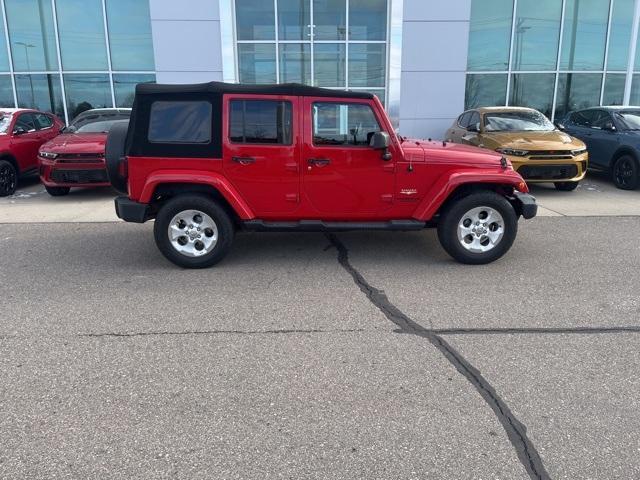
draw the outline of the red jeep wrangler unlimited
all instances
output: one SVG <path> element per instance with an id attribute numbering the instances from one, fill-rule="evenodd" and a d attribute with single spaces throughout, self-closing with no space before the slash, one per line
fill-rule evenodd
<path id="1" fill-rule="evenodd" d="M 116 214 L 125 221 L 141 223 L 155 218 L 154 233 L 158 248 L 171 261 L 182 267 L 197 268 L 214 265 L 229 252 L 236 230 L 273 231 L 417 230 L 436 226 L 442 247 L 453 257 L 462 263 L 483 264 L 497 259 L 507 252 L 516 237 L 518 217 L 533 218 L 538 208 L 521 176 L 498 154 L 477 148 L 440 142 L 409 140 L 396 135 L 378 98 L 368 93 L 340 91 L 293 84 L 256 86 L 215 83 L 191 85 L 138 85 L 129 127 L 116 125 L 109 133 L 106 148 L 107 169 L 114 188 L 128 195 L 115 198 Z"/>

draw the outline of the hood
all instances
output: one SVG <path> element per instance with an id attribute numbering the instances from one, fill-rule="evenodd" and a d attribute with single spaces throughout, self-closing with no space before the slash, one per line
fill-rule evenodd
<path id="1" fill-rule="evenodd" d="M 439 141 L 432 141 L 412 139 L 405 138 L 402 144 L 402 148 L 405 153 L 406 159 L 418 162 L 427 160 L 430 163 L 454 163 L 471 167 L 482 167 L 500 165 L 502 156 L 499 154 L 490 150 L 472 146 Z"/>
<path id="2" fill-rule="evenodd" d="M 104 153 L 107 133 L 70 133 L 59 135 L 52 140 L 44 144 L 40 149 L 42 151 L 48 151 L 54 153 Z"/>
<path id="3" fill-rule="evenodd" d="M 502 148 L 509 148 L 527 150 L 572 150 L 584 147 L 583 142 L 561 131 L 524 131 L 522 132 L 485 132 L 481 134 L 481 139 L 484 146 L 491 149 Z"/>

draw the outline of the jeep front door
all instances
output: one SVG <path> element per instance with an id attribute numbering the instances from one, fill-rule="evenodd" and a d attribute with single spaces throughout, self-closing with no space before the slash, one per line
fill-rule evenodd
<path id="1" fill-rule="evenodd" d="M 394 145 L 390 147 L 391 159 L 384 160 L 384 152 L 368 146 L 374 133 L 385 130 L 383 121 L 376 113 L 368 100 L 332 100 L 321 98 L 304 98 L 304 142 L 302 156 L 304 201 L 308 202 L 314 217 L 325 220 L 357 219 L 374 219 L 392 207 L 394 186 L 394 164 L 397 159 L 394 154 Z"/>

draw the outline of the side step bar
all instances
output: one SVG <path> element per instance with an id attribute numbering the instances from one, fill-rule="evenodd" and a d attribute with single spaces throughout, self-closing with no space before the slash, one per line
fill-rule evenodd
<path id="1" fill-rule="evenodd" d="M 245 230 L 264 232 L 268 231 L 275 232 L 287 232 L 291 231 L 310 232 L 329 232 L 334 231 L 338 232 L 364 230 L 412 231 L 413 230 L 420 230 L 426 228 L 426 222 L 408 219 L 410 220 L 394 220 L 383 222 L 327 222 L 316 220 L 306 220 L 291 222 L 271 222 L 260 220 L 252 220 L 243 222 L 243 226 Z"/>

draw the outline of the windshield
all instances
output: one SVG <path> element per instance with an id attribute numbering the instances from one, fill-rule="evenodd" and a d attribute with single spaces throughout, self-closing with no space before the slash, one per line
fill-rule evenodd
<path id="1" fill-rule="evenodd" d="M 617 118 L 622 125 L 623 129 L 628 130 L 640 130 L 640 111 L 620 111 L 616 112 Z"/>
<path id="2" fill-rule="evenodd" d="M 12 117 L 12 115 L 10 114 L 0 112 L 0 133 L 7 133 L 7 131 L 11 123 Z"/>
<path id="3" fill-rule="evenodd" d="M 91 123 L 86 124 L 80 127 L 73 132 L 77 133 L 108 133 L 110 129 L 113 125 L 122 121 L 123 120 L 108 120 L 104 121 L 99 121 Z"/>
<path id="4" fill-rule="evenodd" d="M 91 113 L 87 112 L 87 114 L 82 114 L 74 119 L 66 130 L 67 132 L 82 133 L 108 132 L 113 122 L 120 120 L 127 120 L 131 117 L 129 112 L 109 112 Z M 90 125 L 95 123 L 102 124 L 89 128 Z"/>
<path id="5" fill-rule="evenodd" d="M 554 125 L 543 115 L 536 111 L 516 111 L 512 112 L 506 112 L 486 113 L 484 116 L 485 131 L 493 132 L 496 131 L 551 131 L 555 129 Z"/>

